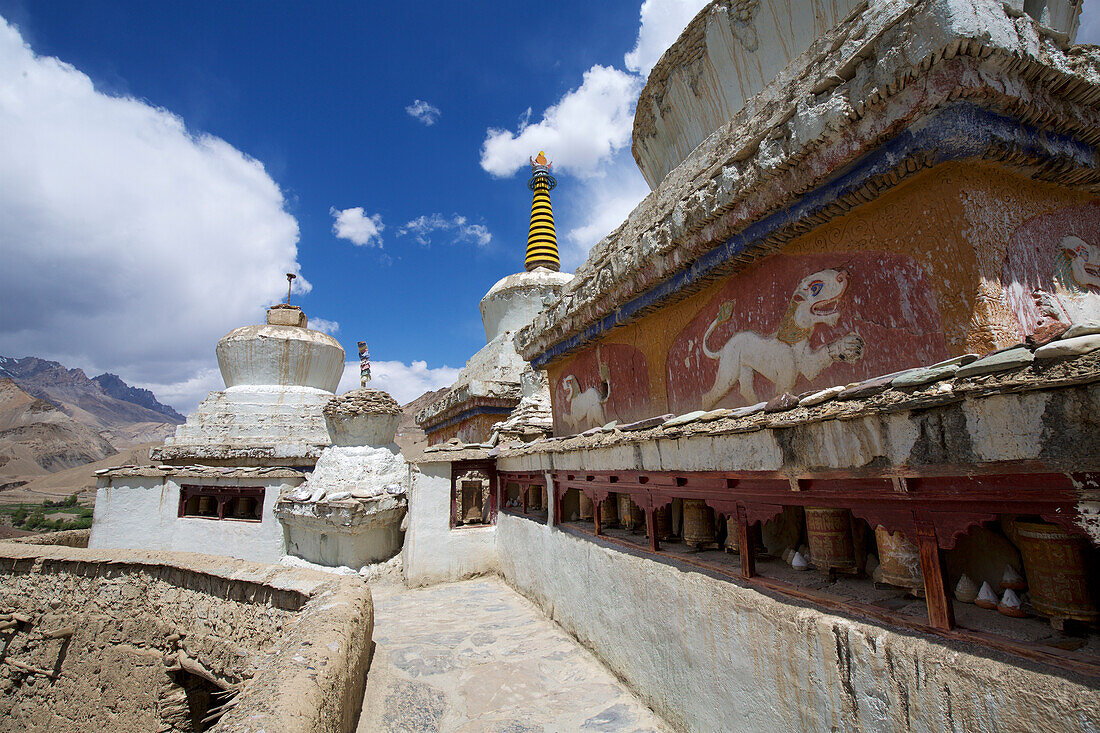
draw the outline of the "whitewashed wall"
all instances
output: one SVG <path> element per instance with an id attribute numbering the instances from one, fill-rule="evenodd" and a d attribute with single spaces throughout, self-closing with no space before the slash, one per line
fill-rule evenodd
<path id="1" fill-rule="evenodd" d="M 1011 664 L 918 634 L 898 633 L 778 599 L 705 574 L 676 567 L 508 515 L 501 515 L 496 533 L 502 576 L 600 657 L 618 675 L 671 723 L 688 731 L 916 731 L 920 733 L 1018 731 L 1100 731 L 1100 695 L 1079 681 Z"/>
<path id="2" fill-rule="evenodd" d="M 450 462 L 420 464 L 420 473 L 414 473 L 408 508 L 408 523 L 402 555 L 406 582 L 412 586 L 451 581 L 498 570 L 495 526 L 462 527 L 451 530 L 449 521 L 450 501 Z"/>
<path id="3" fill-rule="evenodd" d="M 266 486 L 261 523 L 178 516 L 180 485 L 175 479 L 135 478 L 114 479 L 117 484 L 97 489 L 89 548 L 127 548 L 157 551 L 180 551 L 213 554 L 260 562 L 278 563 L 284 554 L 283 528 L 274 515 L 273 507 L 281 491 L 288 491 L 299 482 L 287 483 L 284 478 L 268 482 L 234 479 L 201 479 L 202 485 Z M 184 480 L 185 484 L 200 483 L 199 479 Z"/>

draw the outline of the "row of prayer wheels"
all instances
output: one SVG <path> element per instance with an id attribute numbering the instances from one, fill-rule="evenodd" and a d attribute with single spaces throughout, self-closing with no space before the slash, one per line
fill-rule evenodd
<path id="1" fill-rule="evenodd" d="M 865 572 L 877 581 L 902 589 L 917 597 L 924 597 L 925 589 L 919 548 L 901 532 L 891 532 L 880 525 L 874 529 L 874 543 L 877 548 L 877 561 L 864 546 L 862 526 L 847 509 L 823 507 L 804 507 L 804 526 L 810 564 L 824 574 L 858 575 Z M 1037 613 L 1055 619 L 1069 619 L 1092 623 L 1100 622 L 1100 614 L 1093 600 L 1100 589 L 1094 587 L 1100 581 L 1089 573 L 1089 546 L 1086 540 L 1051 524 L 1019 521 L 1014 523 L 1014 540 L 1020 551 L 1030 593 L 1031 604 Z M 718 519 L 715 512 L 700 499 L 682 499 L 682 536 L 684 544 L 699 549 L 718 549 Z M 644 512 L 625 494 L 611 494 L 600 506 L 600 526 L 641 530 L 646 525 Z M 665 542 L 675 540 L 670 504 L 654 510 L 658 539 Z M 739 552 L 737 524 L 729 521 L 726 525 L 725 550 Z M 594 503 L 580 491 L 580 519 L 592 520 Z"/>

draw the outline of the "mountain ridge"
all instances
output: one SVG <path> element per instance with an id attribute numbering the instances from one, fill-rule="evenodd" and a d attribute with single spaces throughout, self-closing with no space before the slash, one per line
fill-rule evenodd
<path id="1" fill-rule="evenodd" d="M 131 387 L 115 374 L 105 373 L 90 379 L 81 368 L 70 369 L 57 362 L 32 356 L 17 358 L 0 356 L 0 377 L 10 378 L 22 389 L 32 396 L 49 401 L 71 417 L 97 430 L 117 431 L 136 423 L 160 423 L 181 424 L 185 418 L 172 408 L 159 402 L 153 393 L 144 389 Z"/>

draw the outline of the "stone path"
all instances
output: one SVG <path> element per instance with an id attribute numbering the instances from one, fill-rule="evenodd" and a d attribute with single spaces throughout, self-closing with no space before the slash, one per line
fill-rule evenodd
<path id="1" fill-rule="evenodd" d="M 658 717 L 635 697 L 588 651 L 497 578 L 483 578 L 413 590 L 396 585 L 374 586 L 376 649 L 369 673 L 358 733 L 442 731 L 490 733 L 527 733 L 559 731 L 621 731 L 628 733 L 670 730 Z"/>

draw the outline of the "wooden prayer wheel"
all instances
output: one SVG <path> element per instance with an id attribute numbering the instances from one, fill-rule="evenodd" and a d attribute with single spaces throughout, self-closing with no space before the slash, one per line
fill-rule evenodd
<path id="1" fill-rule="evenodd" d="M 739 526 L 736 517 L 731 516 L 726 519 L 726 536 L 724 544 L 726 551 L 732 553 L 739 554 L 740 547 L 739 542 Z"/>
<path id="2" fill-rule="evenodd" d="M 875 531 L 883 582 L 908 590 L 919 598 L 924 596 L 924 587 L 919 550 L 917 546 L 911 542 L 900 532 L 890 533 L 883 526 L 878 526 Z"/>
<path id="3" fill-rule="evenodd" d="M 634 529 L 634 519 L 630 508 L 632 503 L 629 495 L 622 493 L 616 494 L 617 504 L 617 512 L 621 526 L 625 529 Z"/>
<path id="4" fill-rule="evenodd" d="M 806 507 L 805 512 L 808 543 L 812 557 L 812 564 L 819 570 L 827 573 L 831 571 L 853 574 L 859 571 L 852 536 L 850 510 L 815 507 Z"/>
<path id="5" fill-rule="evenodd" d="M 472 516 L 471 512 L 476 506 L 478 509 L 477 515 L 480 519 L 481 481 L 463 481 L 461 489 L 461 507 L 460 522 L 466 522 L 473 521 L 466 518 Z"/>
<path id="6" fill-rule="evenodd" d="M 1095 582 L 1090 583 L 1086 553 L 1088 541 L 1052 524 L 1016 521 L 1015 528 L 1033 606 L 1037 612 L 1055 619 L 1069 619 L 1087 622 L 1100 621 L 1100 615 L 1094 602 Z"/>
<path id="7" fill-rule="evenodd" d="M 671 524 L 671 513 L 669 505 L 664 505 L 653 510 L 655 517 L 655 523 L 657 531 L 658 540 L 664 542 L 674 541 Z M 647 523 L 646 537 L 649 536 Z"/>
<path id="8" fill-rule="evenodd" d="M 201 515 L 213 515 L 217 513 L 214 498 L 210 496 L 200 496 L 198 502 L 198 513 Z"/>
<path id="9" fill-rule="evenodd" d="M 613 527 L 618 525 L 617 501 L 615 495 L 609 494 L 600 504 L 600 520 L 601 528 Z"/>
<path id="10" fill-rule="evenodd" d="M 715 518 L 713 510 L 701 499 L 683 499 L 683 537 L 685 544 L 697 548 L 709 547 L 717 549 Z"/>
<path id="11" fill-rule="evenodd" d="M 592 500 L 582 491 L 578 490 L 579 506 L 579 517 L 583 520 L 592 520 L 594 507 Z"/>
<path id="12" fill-rule="evenodd" d="M 634 503 L 630 496 L 623 493 L 617 494 L 618 503 L 617 508 L 620 524 L 624 529 L 636 530 L 645 526 L 645 516 L 644 512 L 638 505 Z"/>
<path id="13" fill-rule="evenodd" d="M 537 511 L 542 509 L 542 487 L 533 485 L 528 487 L 527 492 L 527 505 L 528 511 Z"/>

